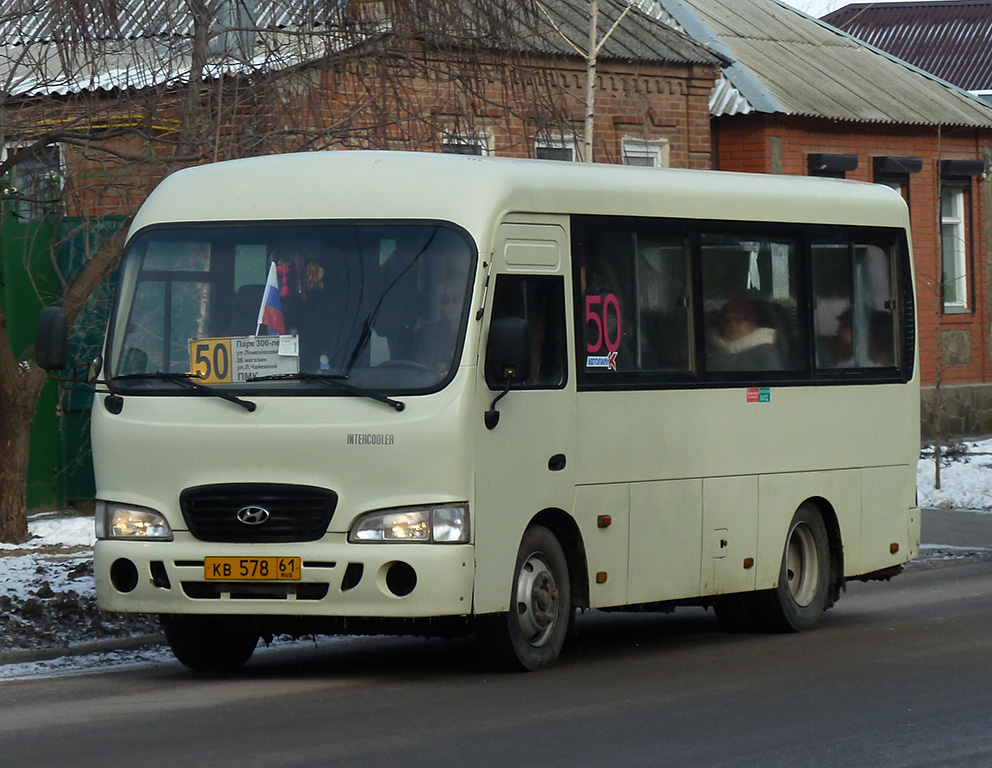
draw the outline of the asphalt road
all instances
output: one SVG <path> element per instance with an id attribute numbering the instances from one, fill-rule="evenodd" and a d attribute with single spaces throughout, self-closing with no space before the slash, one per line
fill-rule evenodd
<path id="1" fill-rule="evenodd" d="M 711 613 L 687 609 L 671 615 L 588 615 L 555 670 L 537 674 L 494 675 L 479 670 L 472 640 L 360 639 L 322 643 L 316 648 L 259 653 L 239 676 L 197 677 L 173 663 L 54 679 L 0 683 L 0 763 L 4 766 L 312 766 L 676 766 L 797 768 L 992 766 L 992 557 L 919 564 L 890 583 L 853 584 L 816 630 L 800 635 L 736 635 L 719 633 Z M 927 513 L 923 522 L 939 538 L 988 536 L 992 517 Z"/>
<path id="2" fill-rule="evenodd" d="M 921 523 L 921 539 L 923 543 L 929 544 L 992 549 L 992 514 L 957 510 L 925 509 L 922 514 Z"/>

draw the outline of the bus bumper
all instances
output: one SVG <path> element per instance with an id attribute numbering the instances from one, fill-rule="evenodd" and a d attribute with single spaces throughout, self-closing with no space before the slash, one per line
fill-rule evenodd
<path id="1" fill-rule="evenodd" d="M 471 614 L 475 566 L 474 545 L 402 544 L 349 544 L 343 539 L 330 543 L 324 541 L 264 546 L 226 543 L 98 541 L 93 552 L 97 596 L 100 607 L 105 611 L 162 614 L 203 614 L 331 617 L 420 618 Z M 299 578 L 292 580 L 242 580 L 208 577 L 204 559 L 213 557 L 257 558 L 300 558 Z"/>

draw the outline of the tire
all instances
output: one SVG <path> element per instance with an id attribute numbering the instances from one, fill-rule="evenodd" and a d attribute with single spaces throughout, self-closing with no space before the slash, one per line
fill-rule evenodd
<path id="1" fill-rule="evenodd" d="M 760 613 L 762 628 L 780 632 L 796 632 L 808 630 L 816 624 L 828 606 L 831 563 L 828 534 L 820 512 L 812 504 L 804 504 L 797 511 L 789 527 L 779 575 L 778 585 L 775 589 L 756 595 L 756 607 Z"/>
<path id="2" fill-rule="evenodd" d="M 527 530 L 521 542 L 514 569 L 510 597 L 509 612 L 479 617 L 477 624 L 477 633 L 485 658 L 499 669 L 510 671 L 537 671 L 553 666 L 560 653 L 571 624 L 573 611 L 571 603 L 568 565 L 562 549 L 556 537 L 547 528 L 536 526 Z"/>
<path id="3" fill-rule="evenodd" d="M 252 656 L 259 639 L 259 633 L 247 623 L 233 618 L 210 616 L 184 615 L 167 615 L 161 617 L 161 623 L 167 640 L 176 659 L 191 670 L 198 672 L 231 672 L 241 667 Z"/>

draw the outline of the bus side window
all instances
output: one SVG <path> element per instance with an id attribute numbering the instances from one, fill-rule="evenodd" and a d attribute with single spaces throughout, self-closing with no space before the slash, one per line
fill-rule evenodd
<path id="1" fill-rule="evenodd" d="M 531 328 L 532 341 L 530 378 L 516 386 L 527 388 L 555 388 L 563 386 L 565 381 L 565 362 L 564 283 L 563 278 L 554 276 L 499 275 L 496 281 L 493 304 L 492 319 L 507 318 L 521 318 L 527 320 Z"/>
<path id="2" fill-rule="evenodd" d="M 578 222 L 573 242 L 573 258 L 577 267 L 577 328 L 583 328 L 579 343 L 579 372 L 586 381 L 608 382 L 616 377 L 645 381 L 683 377 L 693 369 L 688 239 L 682 234 L 665 231 L 657 226 L 613 220 L 599 223 L 592 218 Z"/>
<path id="3" fill-rule="evenodd" d="M 701 236 L 703 305 L 706 316 L 706 366 L 708 371 L 789 371 L 803 369 L 804 345 L 800 342 L 798 312 L 797 248 L 793 239 L 768 236 L 705 233 Z"/>
<path id="4" fill-rule="evenodd" d="M 895 299 L 892 254 L 878 245 L 847 242 L 821 243 L 812 245 L 812 277 L 814 304 L 814 324 L 817 368 L 826 371 L 837 369 L 891 368 L 896 367 L 896 326 L 894 314 Z"/>

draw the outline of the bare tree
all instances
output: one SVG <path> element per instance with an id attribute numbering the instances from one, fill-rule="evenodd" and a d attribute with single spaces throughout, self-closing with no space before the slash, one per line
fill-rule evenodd
<path id="1" fill-rule="evenodd" d="M 599 0 L 589 0 L 589 19 L 587 44 L 584 48 L 576 41 L 572 40 L 556 21 L 545 5 L 541 0 L 532 0 L 562 38 L 586 63 L 583 138 L 583 149 L 581 159 L 586 162 L 594 162 L 594 131 L 597 67 L 598 57 L 603 47 L 634 5 L 636 0 L 627 0 L 627 4 L 606 32 L 600 38 L 599 31 Z"/>
<path id="2" fill-rule="evenodd" d="M 446 137 L 472 136 L 499 121 L 521 149 L 535 133 L 569 125 L 573 106 L 561 76 L 562 58 L 530 53 L 526 42 L 536 34 L 555 35 L 546 24 L 543 34 L 531 0 L 414 0 L 382 3 L 267 0 L 253 17 L 238 0 L 177 0 L 159 5 L 127 0 L 27 0 L 6 5 L 0 0 L 0 8 L 17 8 L 0 21 L 0 135 L 9 150 L 0 162 L 1 176 L 57 151 L 57 199 L 37 198 L 25 186 L 9 185 L 0 197 L 20 205 L 44 205 L 55 216 L 85 222 L 110 214 L 129 217 L 150 188 L 166 174 L 187 165 L 274 152 L 348 147 L 442 149 Z M 31 422 L 46 375 L 32 363 L 33 347 L 12 350 L 4 312 L 0 314 L 0 541 L 17 542 L 27 539 L 25 488 Z M 63 306 L 71 323 L 76 319 L 92 290 L 112 272 L 121 254 L 127 224 L 89 253 L 78 273 L 62 274 L 56 257 L 62 241 L 72 233 L 65 227 L 43 252 L 56 276 L 56 286 L 34 286 L 41 304 Z M 28 275 L 37 272 L 37 248 L 22 264 Z M 37 39 L 21 39 L 21 29 L 44 29 Z"/>

